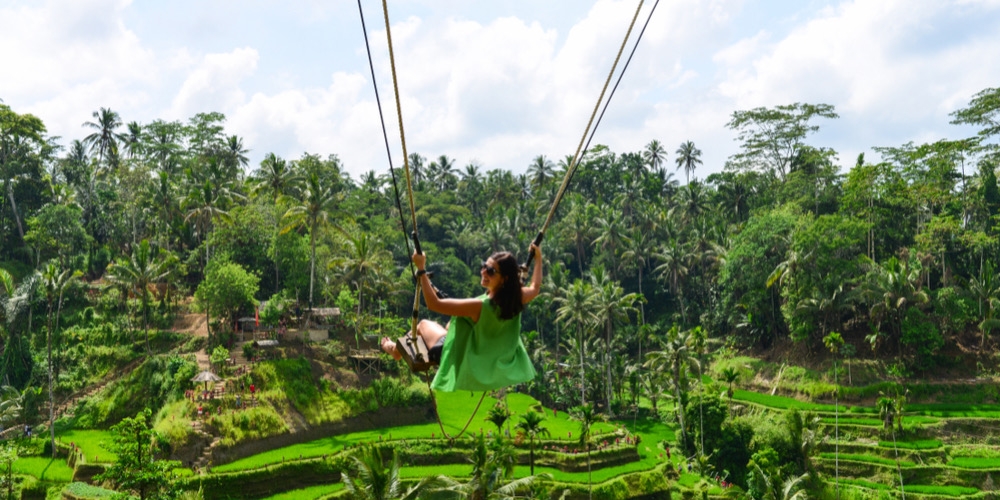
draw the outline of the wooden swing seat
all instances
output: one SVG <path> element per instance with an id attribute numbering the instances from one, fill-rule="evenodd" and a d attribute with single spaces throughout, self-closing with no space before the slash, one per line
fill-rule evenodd
<path id="1" fill-rule="evenodd" d="M 404 361 L 413 372 L 426 372 L 432 367 L 438 364 L 430 362 L 428 349 L 422 337 L 417 335 L 415 342 L 409 333 L 403 337 L 397 339 L 396 344 L 397 351 L 401 354 Z"/>

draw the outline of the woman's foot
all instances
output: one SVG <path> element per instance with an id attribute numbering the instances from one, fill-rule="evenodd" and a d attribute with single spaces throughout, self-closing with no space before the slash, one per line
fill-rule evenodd
<path id="1" fill-rule="evenodd" d="M 388 354 L 394 358 L 392 359 L 398 360 L 402 358 L 402 355 L 398 351 L 396 347 L 396 343 L 387 337 L 383 337 L 381 342 L 381 346 L 382 350 Z"/>

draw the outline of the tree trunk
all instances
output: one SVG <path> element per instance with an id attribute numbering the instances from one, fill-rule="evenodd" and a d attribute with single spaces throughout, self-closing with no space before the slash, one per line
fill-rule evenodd
<path id="1" fill-rule="evenodd" d="M 55 439 L 54 432 L 54 397 L 53 392 L 54 388 L 53 379 L 52 348 L 53 327 L 52 312 L 52 304 L 50 299 L 48 307 L 47 358 L 49 409 L 49 425 L 51 444 L 52 458 L 56 459 L 56 448 L 54 443 Z"/>
<path id="2" fill-rule="evenodd" d="M 578 347 L 580 359 L 581 390 L 581 405 L 586 405 L 585 396 L 585 380 L 584 357 L 584 349 L 582 337 L 583 337 L 581 330 L 578 334 Z"/>
<path id="3" fill-rule="evenodd" d="M 14 194 L 12 184 L 12 182 L 7 182 L 7 193 L 12 207 L 12 211 L 18 228 L 20 239 L 21 237 L 22 243 L 24 239 L 24 232 L 21 220 L 18 213 Z"/>

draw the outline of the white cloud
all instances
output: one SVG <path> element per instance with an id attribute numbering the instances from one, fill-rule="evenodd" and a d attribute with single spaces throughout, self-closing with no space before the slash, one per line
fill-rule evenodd
<path id="1" fill-rule="evenodd" d="M 173 100 L 168 116 L 175 119 L 182 119 L 200 112 L 211 111 L 229 111 L 242 104 L 245 99 L 245 92 L 239 87 L 242 80 L 252 75 L 256 69 L 259 55 L 254 48 L 244 47 L 225 54 L 206 54 L 199 65 L 189 73 Z"/>
<path id="2" fill-rule="evenodd" d="M 125 106 L 138 106 L 147 101 L 149 87 L 155 85 L 159 72 L 152 52 L 142 46 L 135 34 L 124 26 L 120 16 L 130 2 L 122 0 L 88 0 L 76 2 L 44 2 L 0 7 L 0 46 L 6 47 L 0 54 L 0 67 L 5 68 L 0 84 L 0 98 L 24 111 L 41 115 L 53 135 L 74 136 L 79 134 L 80 124 L 90 117 L 90 112 L 102 106 L 118 109 Z"/>
<path id="3" fill-rule="evenodd" d="M 995 58 L 996 47 L 1000 46 L 1000 26 L 997 22 L 997 2 L 966 2 L 962 4 L 892 0 L 875 2 L 856 0 L 823 10 L 815 17 L 794 28 L 787 36 L 772 42 L 766 33 L 736 43 L 716 55 L 715 59 L 723 68 L 727 77 L 718 85 L 719 94 L 731 100 L 734 110 L 802 101 L 834 104 L 845 122 L 854 122 L 853 126 L 841 128 L 840 137 L 826 137 L 849 154 L 848 159 L 861 149 L 895 140 L 917 140 L 928 137 L 942 138 L 950 132 L 947 113 L 966 103 L 973 93 L 1000 80 L 1000 65 L 986 63 Z M 993 30 L 962 31 L 961 24 L 985 22 L 994 26 Z M 879 129 L 880 139 L 871 138 L 872 127 Z"/>

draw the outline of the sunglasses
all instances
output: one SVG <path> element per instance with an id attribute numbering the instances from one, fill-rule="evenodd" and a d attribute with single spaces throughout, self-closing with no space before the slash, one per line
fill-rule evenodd
<path id="1" fill-rule="evenodd" d="M 487 275 L 492 276 L 496 275 L 497 269 L 489 265 L 484 261 L 483 261 L 481 265 L 480 271 L 481 273 L 484 269 L 486 271 Z"/>

